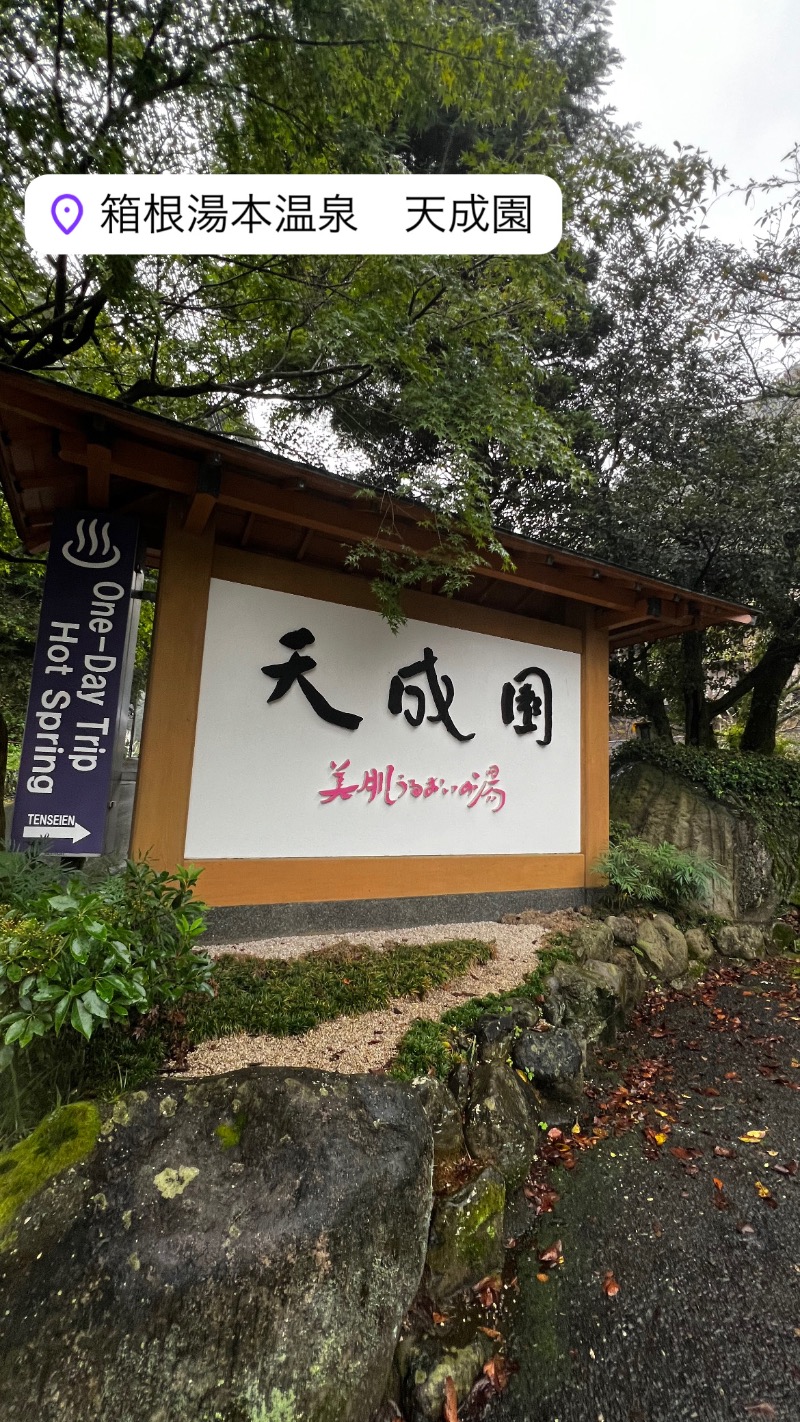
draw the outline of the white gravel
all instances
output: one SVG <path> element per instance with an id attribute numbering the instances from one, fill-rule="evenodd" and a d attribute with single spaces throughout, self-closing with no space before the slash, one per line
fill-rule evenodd
<path id="1" fill-rule="evenodd" d="M 513 989 L 536 967 L 540 943 L 546 932 L 575 926 L 575 919 L 570 911 L 525 915 L 537 921 L 508 924 L 489 921 L 427 925 L 389 933 L 385 930 L 332 935 L 313 935 L 215 947 L 214 954 L 235 951 L 254 956 L 292 958 L 338 944 L 359 944 L 381 949 L 398 942 L 429 943 L 468 937 L 494 943 L 496 953 L 488 963 L 475 965 L 464 975 L 422 997 L 396 998 L 388 1008 L 358 1016 L 344 1016 L 325 1022 L 303 1035 L 288 1037 L 233 1035 L 204 1042 L 190 1053 L 186 1075 L 205 1076 L 239 1069 L 250 1065 L 309 1066 L 345 1073 L 376 1072 L 386 1069 L 407 1029 L 415 1019 L 437 1020 L 443 1012 L 471 998 Z"/>

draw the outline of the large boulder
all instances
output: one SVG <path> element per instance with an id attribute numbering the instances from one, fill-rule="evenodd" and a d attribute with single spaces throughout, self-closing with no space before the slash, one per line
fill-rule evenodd
<path id="1" fill-rule="evenodd" d="M 434 1300 L 441 1301 L 466 1286 L 501 1268 L 505 1255 L 503 1234 L 506 1188 L 504 1177 L 494 1167 L 489 1167 L 461 1189 L 436 1201 L 431 1223 L 426 1268 L 428 1292 Z"/>
<path id="2" fill-rule="evenodd" d="M 434 1154 L 434 1169 L 439 1175 L 460 1160 L 466 1153 L 461 1112 L 454 1096 L 445 1082 L 433 1077 L 419 1077 L 412 1082 L 412 1086 L 422 1106 L 432 1133 Z"/>
<path id="3" fill-rule="evenodd" d="M 719 952 L 724 956 L 749 961 L 754 961 L 764 956 L 766 945 L 765 935 L 762 929 L 752 924 L 726 924 L 717 932 L 716 939 Z"/>
<path id="4" fill-rule="evenodd" d="M 470 1152 L 479 1162 L 494 1164 L 510 1185 L 517 1185 L 524 1177 L 536 1152 L 537 1126 L 531 1103 L 520 1081 L 511 1068 L 500 1062 L 479 1063 L 472 1075 L 466 1118 L 465 1135 Z"/>
<path id="5" fill-rule="evenodd" d="M 774 917 L 779 904 L 789 899 L 796 883 L 800 861 L 800 840 L 795 832 L 773 836 L 733 806 L 717 801 L 682 777 L 642 761 L 622 765 L 613 774 L 611 784 L 611 816 L 628 823 L 635 834 L 653 844 L 667 841 L 717 863 L 729 882 L 714 885 L 711 910 L 721 918 L 739 921 L 762 922 Z"/>
<path id="6" fill-rule="evenodd" d="M 6 1224 L 0 1284 L 0 1416 L 7 1422 L 248 1422 L 313 1418 L 315 1422 L 363 1422 L 382 1400 L 400 1327 L 422 1277 L 431 1208 L 432 1140 L 424 1112 L 412 1088 L 388 1079 L 276 1068 L 254 1068 L 196 1082 L 173 1082 L 117 1103 L 94 1142 L 86 1139 L 73 1164 L 45 1180 L 32 1169 L 64 1115 L 0 1159 L 0 1186 L 11 1189 L 13 1208 L 0 1213 Z M 34 1181 L 33 1194 L 24 1199 L 24 1178 Z"/>
<path id="7" fill-rule="evenodd" d="M 582 1039 L 588 1042 L 595 1042 L 610 1035 L 621 1020 L 622 999 L 624 988 L 624 972 L 618 965 L 590 960 L 581 965 L 567 962 L 557 963 L 552 974 L 545 982 L 545 1014 L 554 1026 L 564 1024 L 576 1027 Z"/>
<path id="8" fill-rule="evenodd" d="M 609 961 L 616 946 L 612 929 L 608 923 L 596 920 L 589 920 L 571 932 L 570 939 L 576 959 L 580 963 L 589 960 Z"/>
<path id="9" fill-rule="evenodd" d="M 440 1334 L 434 1335 L 412 1335 L 402 1340 L 398 1348 L 396 1360 L 404 1417 L 410 1422 L 441 1422 L 448 1378 L 452 1380 L 458 1405 L 464 1402 L 493 1350 L 486 1335 L 478 1333 L 468 1341 L 455 1335 Z"/>
<path id="10" fill-rule="evenodd" d="M 688 970 L 689 954 L 685 937 L 667 914 L 659 913 L 650 918 L 643 919 L 638 926 L 636 946 L 650 968 L 661 981 L 672 982 L 682 978 Z"/>
<path id="11" fill-rule="evenodd" d="M 573 1100 L 583 1087 L 583 1048 L 571 1031 L 565 1028 L 555 1027 L 546 1032 L 536 1031 L 524 1032 L 514 1046 L 514 1063 L 542 1092 Z"/>

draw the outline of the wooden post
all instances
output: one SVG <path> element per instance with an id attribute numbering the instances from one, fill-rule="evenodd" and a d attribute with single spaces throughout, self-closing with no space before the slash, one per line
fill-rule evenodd
<path id="1" fill-rule="evenodd" d="M 213 521 L 198 535 L 184 529 L 185 506 L 182 500 L 173 500 L 168 514 L 159 578 L 154 636 L 146 701 L 130 850 L 134 857 L 146 856 L 155 867 L 174 870 L 183 857 L 189 801 L 198 699 L 214 541 Z"/>
<path id="2" fill-rule="evenodd" d="M 582 846 L 585 859 L 585 887 L 595 887 L 604 884 L 603 878 L 592 872 L 592 866 L 608 847 L 609 825 L 609 697 L 608 678 L 609 638 L 607 629 L 596 626 L 598 619 L 593 609 L 587 609 L 585 616 L 582 668 Z"/>

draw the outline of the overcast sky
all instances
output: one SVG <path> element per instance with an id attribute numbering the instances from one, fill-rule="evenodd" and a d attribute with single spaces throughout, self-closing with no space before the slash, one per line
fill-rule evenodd
<path id="1" fill-rule="evenodd" d="M 780 169 L 782 156 L 800 139 L 800 0 L 614 0 L 613 42 L 624 60 L 607 94 L 621 121 L 640 123 L 640 138 L 667 148 L 675 140 L 700 146 L 739 183 L 766 178 Z M 741 195 L 719 200 L 708 220 L 713 233 L 726 240 L 751 243 L 754 220 L 753 210 L 745 207 Z"/>

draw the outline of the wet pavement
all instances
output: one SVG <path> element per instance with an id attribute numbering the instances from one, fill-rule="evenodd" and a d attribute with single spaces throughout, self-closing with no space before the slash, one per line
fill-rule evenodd
<path id="1" fill-rule="evenodd" d="M 549 1152 L 575 1168 L 554 1165 L 545 1179 L 560 1195 L 552 1210 L 537 1219 L 536 1248 L 517 1256 L 519 1291 L 503 1330 L 519 1370 L 490 1412 L 491 1422 L 747 1422 L 750 1418 L 800 1422 L 800 1174 L 795 1173 L 800 1155 L 800 963 L 777 959 L 764 964 L 739 964 L 710 973 L 694 994 L 649 998 L 640 1021 L 604 1055 L 581 1138 L 552 1141 Z M 560 1240 L 563 1263 L 543 1269 L 538 1255 Z M 591 1146 L 594 1113 L 602 1139 Z"/>

